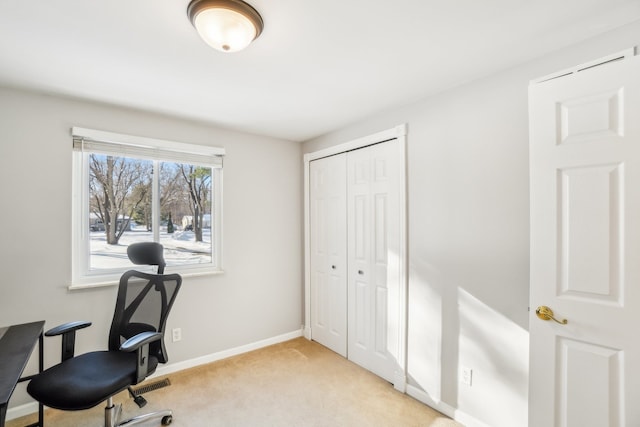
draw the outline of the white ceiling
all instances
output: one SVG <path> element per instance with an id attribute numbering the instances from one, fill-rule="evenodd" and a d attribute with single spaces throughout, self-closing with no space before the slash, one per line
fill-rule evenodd
<path id="1" fill-rule="evenodd" d="M 190 118 L 257 134 L 302 141 L 336 129 L 374 113 L 410 103 L 446 89 L 526 61 L 640 18 L 640 0 L 250 0 L 266 22 L 263 35 L 244 51 L 227 55 L 213 50 L 200 39 L 185 14 L 189 0 L 0 0 L 0 85 L 22 87 Z"/>

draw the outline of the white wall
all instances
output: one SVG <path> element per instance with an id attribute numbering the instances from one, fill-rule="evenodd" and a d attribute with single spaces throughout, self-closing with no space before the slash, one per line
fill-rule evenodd
<path id="1" fill-rule="evenodd" d="M 45 319 L 47 328 L 66 321 L 86 319 L 94 322 L 91 328 L 79 332 L 77 342 L 79 352 L 106 348 L 106 339 L 115 301 L 116 287 L 71 291 L 66 288 L 71 282 L 71 232 L 72 144 L 69 128 L 76 126 L 191 143 L 225 147 L 226 151 L 224 170 L 224 274 L 185 279 L 167 326 L 182 328 L 182 342 L 166 342 L 171 363 L 184 361 L 300 330 L 302 319 L 302 189 L 301 147 L 299 143 L 234 132 L 183 120 L 102 105 L 0 88 L 0 272 L 0 326 Z M 60 343 L 58 338 L 46 340 L 46 367 L 59 360 Z M 28 401 L 21 384 L 11 402 L 11 408 Z"/>
<path id="2" fill-rule="evenodd" d="M 508 426 L 527 426 L 528 371 L 529 229 L 527 92 L 529 80 L 640 44 L 640 22 L 627 26 L 538 60 L 443 93 L 416 104 L 379 114 L 335 132 L 305 143 L 302 149 L 305 153 L 352 140 L 408 122 L 409 298 L 409 326 L 408 370 L 411 384 L 425 391 L 417 395 L 470 425 Z M 469 387 L 458 382 L 458 371 L 463 366 L 473 369 L 473 385 Z"/>

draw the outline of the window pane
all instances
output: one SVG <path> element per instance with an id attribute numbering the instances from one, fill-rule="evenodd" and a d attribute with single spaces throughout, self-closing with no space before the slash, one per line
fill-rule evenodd
<path id="1" fill-rule="evenodd" d="M 125 270 L 133 267 L 126 253 L 128 245 L 135 242 L 158 240 L 165 247 L 164 256 L 168 265 L 214 265 L 212 226 L 213 169 L 197 165 L 147 160 L 121 156 L 112 156 L 104 154 L 87 154 L 84 160 L 88 163 L 89 237 L 89 270 L 96 273 L 102 270 Z M 160 226 L 154 231 L 154 224 Z M 154 183 L 154 173 L 157 177 Z"/>
<path id="2" fill-rule="evenodd" d="M 165 247 L 165 258 L 168 265 L 201 264 L 212 264 L 212 218 L 211 211 L 212 189 L 212 168 L 178 163 L 163 162 L 159 164 L 160 204 L 160 243 Z"/>
<path id="3" fill-rule="evenodd" d="M 92 154 L 88 156 L 89 182 L 89 227 L 90 235 L 89 248 L 90 252 L 89 263 L 90 270 L 125 268 L 132 266 L 126 254 L 126 247 L 132 242 L 153 240 L 151 229 L 152 183 L 153 161 L 96 154 Z"/>

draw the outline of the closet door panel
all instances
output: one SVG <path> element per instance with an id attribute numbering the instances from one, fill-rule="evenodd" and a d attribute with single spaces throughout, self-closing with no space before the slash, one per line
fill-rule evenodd
<path id="1" fill-rule="evenodd" d="M 397 323 L 400 316 L 401 296 L 400 245 L 401 238 L 400 213 L 400 162 L 399 141 L 393 140 L 372 147 L 371 157 L 372 173 L 371 192 L 373 200 L 374 224 L 373 236 L 375 252 L 373 260 L 375 274 L 374 285 L 377 297 L 376 332 L 375 362 L 383 376 L 391 381 L 395 371 L 398 367 L 399 351 L 401 339 L 398 333 Z"/>
<path id="2" fill-rule="evenodd" d="M 370 245 L 370 220 L 371 216 L 369 187 L 370 177 L 369 156 L 368 149 L 364 148 L 347 153 L 347 159 L 348 245 L 348 358 L 364 367 L 368 368 L 366 357 L 371 341 L 371 323 L 372 313 L 371 306 L 372 296 L 370 292 L 370 271 L 369 267 L 371 250 Z"/>
<path id="3" fill-rule="evenodd" d="M 398 301 L 390 295 L 389 288 L 397 290 L 398 279 L 390 276 L 390 265 L 398 264 L 393 259 L 397 254 L 399 224 L 397 211 L 398 189 L 397 145 L 392 141 L 349 152 L 347 157 L 348 243 L 348 285 L 349 289 L 348 330 L 348 358 L 387 380 L 393 381 L 396 368 L 394 354 L 389 351 L 389 313 L 398 311 L 390 306 Z"/>
<path id="4" fill-rule="evenodd" d="M 347 356 L 347 298 L 346 219 L 346 154 L 317 160 L 310 162 L 310 230 L 311 262 L 311 338 L 345 357 Z"/>

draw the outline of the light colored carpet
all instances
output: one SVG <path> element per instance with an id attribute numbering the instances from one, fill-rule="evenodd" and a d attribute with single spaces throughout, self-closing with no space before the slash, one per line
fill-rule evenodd
<path id="1" fill-rule="evenodd" d="M 320 345 L 302 338 L 293 340 L 169 375 L 172 385 L 143 394 L 149 403 L 140 410 L 126 392 L 116 396 L 115 401 L 122 402 L 124 415 L 128 417 L 159 409 L 171 408 L 174 414 L 172 427 L 247 427 L 251 426 L 288 427 L 392 426 L 457 427 L 461 425 L 414 399 L 397 391 L 387 382 Z M 45 412 L 45 427 L 103 427 L 103 405 L 86 411 L 66 412 L 49 409 Z M 33 415 L 8 422 L 6 427 L 19 427 L 37 421 Z M 157 421 L 143 424 L 147 426 L 160 426 Z"/>

